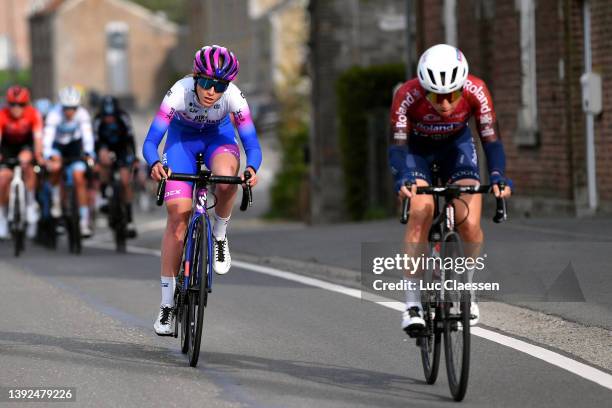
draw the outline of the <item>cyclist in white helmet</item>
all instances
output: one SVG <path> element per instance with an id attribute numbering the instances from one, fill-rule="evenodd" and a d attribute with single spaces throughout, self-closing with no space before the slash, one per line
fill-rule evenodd
<path id="1" fill-rule="evenodd" d="M 460 50 L 447 44 L 438 44 L 426 50 L 418 62 L 417 77 L 406 82 L 395 94 L 391 111 L 391 123 L 392 129 L 389 159 L 396 189 L 400 198 L 411 197 L 410 216 L 404 239 L 409 256 L 417 256 L 425 252 L 429 228 L 432 222 L 433 210 L 433 197 L 428 195 L 416 195 L 416 186 L 432 185 L 431 165 L 435 162 L 439 164 L 441 177 L 445 182 L 466 185 L 480 184 L 480 174 L 476 149 L 468 123 L 471 117 L 475 119 L 477 131 L 486 155 L 490 182 L 495 185 L 494 192 L 497 197 L 510 197 L 513 183 L 505 176 L 505 153 L 501 142 L 491 95 L 483 80 L 470 74 L 467 60 Z M 461 200 L 467 205 L 457 205 L 456 210 L 457 228 L 464 242 L 474 244 L 468 245 L 474 253 L 465 256 L 476 256 L 483 241 L 483 234 L 480 224 L 482 201 L 481 195 L 464 195 Z M 406 311 L 403 315 L 402 328 L 408 332 L 425 327 L 419 290 L 408 290 L 406 294 Z M 473 325 L 479 320 L 479 308 L 473 301 L 471 311 Z M 418 281 L 418 274 L 406 277 Z M 411 182 L 411 191 L 405 186 L 405 182 Z M 507 187 L 501 191 L 499 184 L 504 183 Z M 472 270 L 467 273 L 471 280 Z"/>
<path id="2" fill-rule="evenodd" d="M 89 213 L 87 188 L 85 174 L 87 166 L 84 160 L 86 157 L 94 158 L 94 140 L 90 116 L 86 109 L 81 106 L 81 94 L 78 89 L 70 85 L 60 90 L 59 95 L 59 104 L 48 113 L 45 123 L 43 142 L 43 153 L 48 162 L 48 169 L 51 175 L 50 179 L 53 186 L 53 203 L 51 212 L 54 217 L 61 216 L 60 183 L 62 176 L 63 161 L 69 163 L 68 174 L 69 182 L 73 182 L 78 195 L 81 233 L 84 238 L 92 235 Z"/>

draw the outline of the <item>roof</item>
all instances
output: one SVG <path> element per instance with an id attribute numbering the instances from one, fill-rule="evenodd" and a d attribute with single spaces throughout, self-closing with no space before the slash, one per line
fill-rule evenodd
<path id="1" fill-rule="evenodd" d="M 130 13 L 139 17 L 160 29 L 172 32 L 177 32 L 179 28 L 177 24 L 144 7 L 138 4 L 128 0 L 105 0 L 107 3 L 112 4 L 125 10 Z M 38 0 L 38 3 L 33 4 L 31 16 L 39 16 L 65 12 L 75 7 L 84 1 L 90 0 Z"/>

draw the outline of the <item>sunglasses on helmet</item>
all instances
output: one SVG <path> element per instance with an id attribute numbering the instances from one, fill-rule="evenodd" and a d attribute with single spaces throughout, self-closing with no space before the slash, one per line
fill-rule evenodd
<path id="1" fill-rule="evenodd" d="M 452 104 L 461 98 L 464 89 L 460 89 L 449 93 L 443 94 L 439 94 L 432 92 L 427 92 L 426 97 L 431 103 L 437 104 L 441 104 L 445 100 Z"/>
<path id="2" fill-rule="evenodd" d="M 229 82 L 225 81 L 218 80 L 206 77 L 201 76 L 196 78 L 197 85 L 201 87 L 206 90 L 208 90 L 213 87 L 217 93 L 222 93 L 226 91 L 229 85 Z"/>

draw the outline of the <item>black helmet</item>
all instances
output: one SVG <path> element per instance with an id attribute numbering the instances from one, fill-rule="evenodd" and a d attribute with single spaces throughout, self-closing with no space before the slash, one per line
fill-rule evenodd
<path id="1" fill-rule="evenodd" d="M 117 98 L 110 95 L 106 95 L 101 98 L 100 103 L 100 110 L 101 114 L 106 116 L 117 115 L 119 111 L 119 104 Z"/>

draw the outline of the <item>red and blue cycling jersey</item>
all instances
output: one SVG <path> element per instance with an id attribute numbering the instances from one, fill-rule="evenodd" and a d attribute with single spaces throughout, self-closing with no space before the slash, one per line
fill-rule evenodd
<path id="1" fill-rule="evenodd" d="M 493 103 L 489 92 L 483 80 L 469 74 L 462 90 L 462 95 L 452 113 L 447 117 L 443 117 L 439 114 L 426 97 L 426 91 L 420 84 L 417 78 L 408 81 L 399 88 L 394 97 L 391 112 L 391 143 L 389 157 L 397 188 L 405 181 L 414 182 L 416 178 L 422 178 L 431 183 L 428 173 L 431 160 L 440 159 L 449 167 L 446 175 L 451 182 L 463 177 L 478 179 L 478 169 L 475 150 L 470 144 L 472 140 L 468 125 L 469 119 L 474 116 L 478 133 L 487 157 L 488 167 L 492 182 L 498 182 L 504 179 L 505 165 L 505 154 L 499 135 Z M 436 152 L 443 152 L 444 156 L 434 157 Z M 458 156 L 453 150 L 460 151 Z"/>

